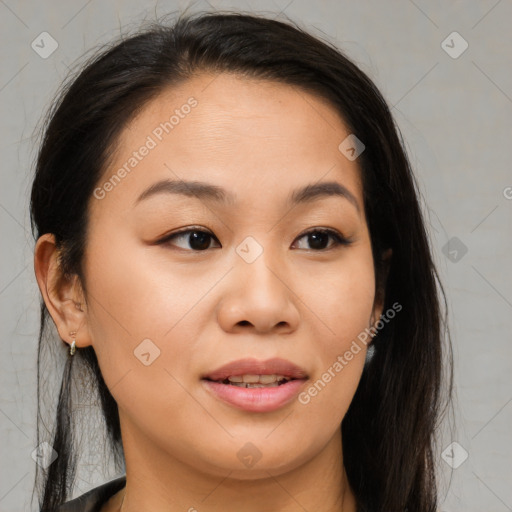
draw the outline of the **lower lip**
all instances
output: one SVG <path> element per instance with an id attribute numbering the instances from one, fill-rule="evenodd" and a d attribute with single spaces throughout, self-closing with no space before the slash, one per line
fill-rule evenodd
<path id="1" fill-rule="evenodd" d="M 305 381 L 304 379 L 296 379 L 275 387 L 245 388 L 217 382 L 205 380 L 202 381 L 208 390 L 223 401 L 237 408 L 250 412 L 270 412 L 278 409 L 284 406 L 292 400 L 299 392 Z"/>

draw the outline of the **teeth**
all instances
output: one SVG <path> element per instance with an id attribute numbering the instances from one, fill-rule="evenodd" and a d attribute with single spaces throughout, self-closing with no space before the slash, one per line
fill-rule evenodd
<path id="1" fill-rule="evenodd" d="M 241 383 L 231 383 L 232 386 L 248 388 L 260 388 L 277 387 L 280 385 L 276 382 L 269 384 L 251 383 L 247 383 L 243 382 Z"/>
<path id="2" fill-rule="evenodd" d="M 249 374 L 247 375 L 243 375 L 243 382 L 248 383 L 258 383 L 259 381 L 259 375 L 253 375 Z"/>
<path id="3" fill-rule="evenodd" d="M 262 384 L 268 384 L 272 383 L 277 382 L 277 375 L 260 375 L 259 378 L 259 382 Z"/>
<path id="4" fill-rule="evenodd" d="M 247 387 L 252 387 L 273 386 L 275 383 L 276 387 L 280 381 L 286 381 L 290 380 L 290 378 L 279 375 L 274 374 L 270 375 L 265 375 L 245 374 L 247 375 L 232 376 L 228 377 L 229 382 L 233 384 L 249 384 L 252 386 L 244 386 Z"/>

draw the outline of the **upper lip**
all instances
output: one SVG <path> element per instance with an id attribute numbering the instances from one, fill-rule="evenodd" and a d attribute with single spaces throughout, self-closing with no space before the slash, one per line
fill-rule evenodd
<path id="1" fill-rule="evenodd" d="M 228 363 L 202 376 L 202 379 L 214 380 L 216 381 L 226 379 L 231 376 L 250 375 L 281 375 L 293 379 L 303 379 L 307 378 L 307 374 L 305 370 L 292 362 L 279 358 L 274 358 L 262 361 L 252 358 L 246 358 Z"/>

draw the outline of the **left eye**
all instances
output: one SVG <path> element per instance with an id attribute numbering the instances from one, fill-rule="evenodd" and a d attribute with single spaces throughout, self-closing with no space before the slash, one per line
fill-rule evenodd
<path id="1" fill-rule="evenodd" d="M 299 240 L 306 238 L 310 245 L 310 247 L 299 247 L 299 249 L 311 249 L 317 251 L 325 250 L 334 247 L 342 245 L 349 245 L 351 242 L 336 231 L 329 229 L 319 229 L 317 228 L 306 233 L 296 239 Z M 333 242 L 329 247 L 329 239 L 333 240 Z"/>
<path id="2" fill-rule="evenodd" d="M 203 251 L 211 248 L 209 243 L 213 240 L 217 240 L 213 234 L 204 230 L 194 229 L 188 229 L 188 230 L 175 233 L 167 237 L 159 243 L 168 243 L 171 241 L 181 240 L 184 245 L 189 245 L 184 247 L 178 243 L 172 243 L 183 249 L 191 249 L 195 251 Z"/>

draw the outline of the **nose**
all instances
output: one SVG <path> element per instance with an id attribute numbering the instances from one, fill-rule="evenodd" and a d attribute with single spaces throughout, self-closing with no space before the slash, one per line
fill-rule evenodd
<path id="1" fill-rule="evenodd" d="M 255 262 L 248 263 L 241 259 L 236 261 L 234 270 L 230 273 L 230 280 L 219 303 L 218 314 L 218 323 L 225 332 L 246 332 L 250 330 L 261 334 L 266 333 L 286 334 L 295 331 L 299 323 L 300 314 L 296 304 L 299 300 L 294 291 L 287 272 L 276 270 L 279 266 L 277 261 L 270 261 L 264 252 Z"/>

